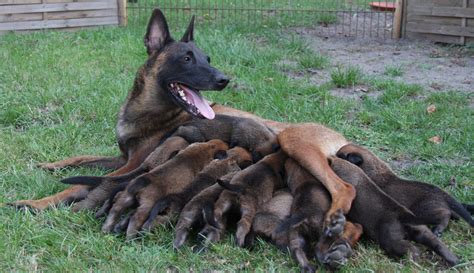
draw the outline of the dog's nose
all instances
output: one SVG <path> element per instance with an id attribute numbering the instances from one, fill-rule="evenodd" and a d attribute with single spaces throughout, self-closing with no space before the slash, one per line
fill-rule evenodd
<path id="1" fill-rule="evenodd" d="M 220 90 L 225 88 L 229 82 L 230 80 L 231 79 L 227 77 L 223 75 L 223 76 L 217 78 L 216 80 L 218 89 L 220 89 Z"/>

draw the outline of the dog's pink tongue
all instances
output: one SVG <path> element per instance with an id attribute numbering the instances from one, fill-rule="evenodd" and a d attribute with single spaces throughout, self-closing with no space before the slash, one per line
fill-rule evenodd
<path id="1" fill-rule="evenodd" d="M 195 106 L 197 107 L 203 117 L 207 119 L 214 119 L 215 115 L 215 113 L 211 107 L 210 106 L 198 92 L 193 91 L 187 87 L 182 85 L 181 86 L 181 87 L 185 92 L 186 97 L 188 100 L 190 102 Z"/>

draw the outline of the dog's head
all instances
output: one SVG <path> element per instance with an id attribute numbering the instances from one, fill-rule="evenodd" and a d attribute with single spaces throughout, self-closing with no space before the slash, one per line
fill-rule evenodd
<path id="1" fill-rule="evenodd" d="M 159 9 L 155 9 L 149 21 L 144 41 L 149 58 L 147 64 L 150 73 L 156 73 L 156 84 L 170 96 L 175 103 L 195 117 L 213 119 L 215 115 L 213 110 L 201 95 L 199 91 L 208 90 L 221 90 L 226 87 L 229 81 L 228 77 L 218 70 L 210 65 L 210 58 L 200 49 L 195 44 L 193 40 L 194 24 L 194 15 L 189 25 L 181 40 L 177 41 L 172 38 L 165 18 L 163 14 Z"/>

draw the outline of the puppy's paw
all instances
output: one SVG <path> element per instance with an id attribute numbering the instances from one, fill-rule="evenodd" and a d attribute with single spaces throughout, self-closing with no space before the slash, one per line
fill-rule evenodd
<path id="1" fill-rule="evenodd" d="M 344 240 L 340 239 L 340 240 L 335 241 L 327 251 L 323 253 L 318 253 L 317 256 L 319 262 L 332 269 L 336 269 L 342 266 L 347 263 L 348 259 L 353 253 L 351 246 Z"/>
<path id="2" fill-rule="evenodd" d="M 343 210 L 338 210 L 337 212 L 329 216 L 329 221 L 326 222 L 324 229 L 324 235 L 328 237 L 337 237 L 341 235 L 344 230 L 345 222 L 346 224 L 346 219 L 342 211 Z"/>

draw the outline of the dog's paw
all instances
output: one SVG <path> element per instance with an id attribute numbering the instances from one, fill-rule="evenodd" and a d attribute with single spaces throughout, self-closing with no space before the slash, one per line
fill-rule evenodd
<path id="1" fill-rule="evenodd" d="M 32 212 L 36 212 L 41 211 L 47 208 L 48 208 L 48 204 L 37 200 L 21 200 L 17 201 L 4 204 L 7 206 L 13 207 L 19 210 L 28 210 Z"/>
<path id="2" fill-rule="evenodd" d="M 346 224 L 346 219 L 342 211 L 343 210 L 338 210 L 337 212 L 329 216 L 329 220 L 326 223 L 324 229 L 324 235 L 328 237 L 336 237 L 340 235 L 341 235 L 344 230 L 345 222 Z"/>
<path id="3" fill-rule="evenodd" d="M 54 163 L 50 163 L 46 162 L 47 163 L 40 163 L 36 164 L 36 167 L 42 169 L 50 171 L 54 171 L 60 169 L 60 167 L 59 167 L 55 164 Z"/>
<path id="4" fill-rule="evenodd" d="M 317 254 L 317 258 L 320 263 L 332 269 L 336 269 L 346 264 L 349 258 L 353 252 L 351 246 L 344 240 L 341 239 L 336 241 L 328 248 L 326 252 Z"/>

